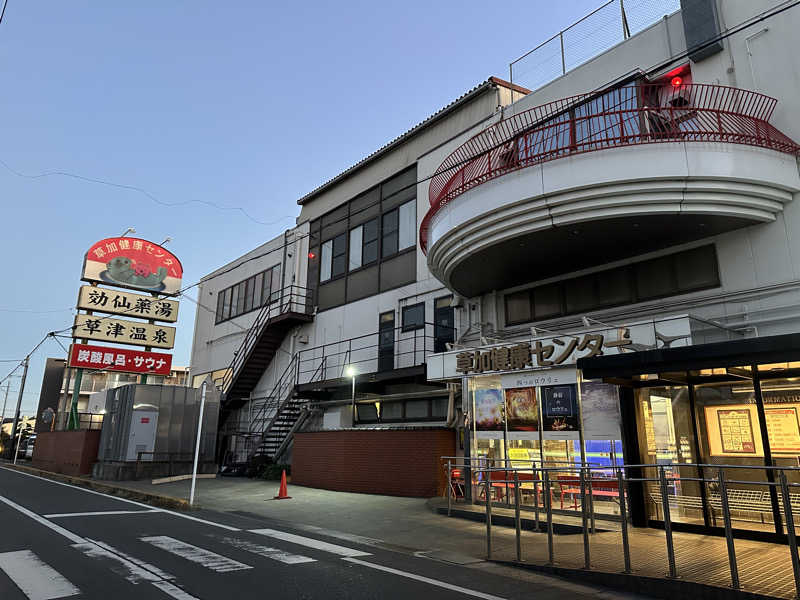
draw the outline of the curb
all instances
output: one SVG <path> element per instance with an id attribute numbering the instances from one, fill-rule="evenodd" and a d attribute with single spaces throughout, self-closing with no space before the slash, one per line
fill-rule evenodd
<path id="1" fill-rule="evenodd" d="M 87 488 L 104 494 L 141 502 L 160 508 L 176 510 L 190 510 L 188 500 L 162 495 L 154 494 L 120 486 L 103 483 L 90 479 L 56 473 L 21 465 L 5 464 L 4 467 L 13 470 L 24 472 L 79 487 Z"/>
<path id="2" fill-rule="evenodd" d="M 776 600 L 777 596 L 769 596 L 751 592 L 678 579 L 663 578 L 617 572 L 591 571 L 585 569 L 561 567 L 554 565 L 542 565 L 501 560 L 489 560 L 493 563 L 557 576 L 570 581 L 579 581 L 625 592 L 668 600 L 679 598 L 696 598 L 706 600 Z"/>

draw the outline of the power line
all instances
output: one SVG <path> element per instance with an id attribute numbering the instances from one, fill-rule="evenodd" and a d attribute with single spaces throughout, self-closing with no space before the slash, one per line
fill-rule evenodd
<path id="1" fill-rule="evenodd" d="M 194 199 L 176 202 L 164 202 L 147 190 L 138 186 L 123 184 L 64 171 L 47 171 L 35 174 L 24 173 L 13 168 L 6 162 L 0 158 L 0 164 L 13 174 L 19 177 L 27 179 L 36 179 L 59 176 L 131 191 L 141 194 L 160 205 L 172 208 L 194 203 L 201 204 L 223 211 L 238 211 L 248 219 L 260 225 L 270 226 L 294 217 L 287 215 L 273 221 L 265 222 L 254 217 L 242 207 L 237 207 L 222 206 L 210 201 Z"/>

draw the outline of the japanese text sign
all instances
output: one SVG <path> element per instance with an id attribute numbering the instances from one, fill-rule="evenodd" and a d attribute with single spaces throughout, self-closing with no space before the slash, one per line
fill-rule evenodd
<path id="1" fill-rule="evenodd" d="M 104 239 L 94 244 L 86 254 L 81 278 L 85 281 L 106 283 L 111 285 L 166 294 L 175 294 L 179 291 L 182 277 L 182 267 L 180 261 L 171 253 L 159 245 L 137 238 L 118 237 Z"/>
<path id="2" fill-rule="evenodd" d="M 72 337 L 89 339 L 117 343 L 168 349 L 173 348 L 175 337 L 175 328 L 164 325 L 156 325 L 140 322 L 128 321 L 112 318 L 107 318 L 91 315 L 80 314 L 76 316 Z"/>
<path id="3" fill-rule="evenodd" d="M 70 352 L 69 367 L 77 368 L 98 369 L 121 372 L 138 373 L 143 373 L 169 376 L 171 369 L 172 355 L 137 350 L 96 346 L 81 344 L 72 344 Z"/>
<path id="4" fill-rule="evenodd" d="M 175 300 L 155 298 L 151 296 L 145 296 L 128 292 L 113 290 L 92 286 L 81 286 L 77 308 L 90 311 L 107 313 L 160 321 L 177 322 L 179 302 Z"/>

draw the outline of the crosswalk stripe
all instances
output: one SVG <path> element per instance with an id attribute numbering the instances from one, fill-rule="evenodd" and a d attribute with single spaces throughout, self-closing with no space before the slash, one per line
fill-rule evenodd
<path id="1" fill-rule="evenodd" d="M 137 514 L 147 514 L 161 512 L 163 512 L 157 509 L 153 509 L 149 510 L 129 510 L 107 511 L 80 512 L 76 513 L 61 513 L 45 514 L 43 516 L 49 519 L 56 518 L 77 517 L 96 516 L 118 515 Z"/>
<path id="2" fill-rule="evenodd" d="M 84 543 L 73 544 L 72 547 L 82 552 L 88 557 L 98 559 L 103 559 L 116 564 L 111 570 L 117 573 L 133 584 L 137 584 L 142 581 L 155 582 L 176 578 L 154 566 L 130 556 L 115 548 L 99 541 L 87 539 Z"/>
<path id="3" fill-rule="evenodd" d="M 200 547 L 189 544 L 168 536 L 150 536 L 139 538 L 141 541 L 149 543 L 159 548 L 205 567 L 214 571 L 223 573 L 233 571 L 248 569 L 252 569 L 253 567 L 218 554 Z"/>
<path id="4" fill-rule="evenodd" d="M 27 549 L 22 551 L 8 552 L 0 554 L 0 567 L 24 594 L 31 600 L 50 600 L 78 595 L 82 592 L 50 566 L 39 559 L 37 555 Z"/>
<path id="5" fill-rule="evenodd" d="M 271 529 L 254 529 L 249 532 L 257 534 L 267 536 L 316 549 L 338 555 L 348 557 L 369 556 L 369 553 L 315 539 Z"/>
<path id="6" fill-rule="evenodd" d="M 294 554 L 275 548 L 264 546 L 247 541 L 234 538 L 222 538 L 224 542 L 239 549 L 281 562 L 285 564 L 299 564 L 303 563 L 316 562 L 316 559 L 300 555 Z"/>
<path id="7" fill-rule="evenodd" d="M 159 582 L 153 582 L 153 585 L 176 600 L 200 600 L 175 585 L 167 581 L 161 581 Z"/>

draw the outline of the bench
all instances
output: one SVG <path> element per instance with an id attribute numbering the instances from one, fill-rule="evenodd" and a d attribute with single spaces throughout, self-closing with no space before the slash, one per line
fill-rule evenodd
<path id="1" fill-rule="evenodd" d="M 619 487 L 618 480 L 609 478 L 587 478 L 584 483 L 586 494 L 590 493 L 592 497 L 605 497 L 615 499 L 619 499 Z M 573 501 L 573 509 L 577 511 L 578 503 L 578 497 L 581 492 L 580 485 L 581 479 L 572 475 L 556 476 L 556 481 L 560 486 L 560 498 L 561 510 L 564 506 L 564 495 L 568 494 L 572 495 Z"/>

